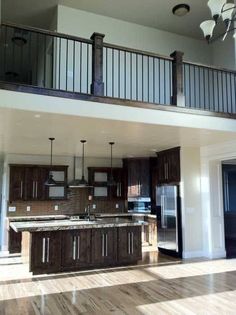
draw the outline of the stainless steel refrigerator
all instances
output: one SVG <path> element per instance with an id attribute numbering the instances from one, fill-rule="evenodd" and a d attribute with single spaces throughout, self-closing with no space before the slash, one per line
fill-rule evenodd
<path id="1" fill-rule="evenodd" d="M 177 257 L 182 257 L 182 239 L 181 208 L 179 192 L 179 185 L 168 185 L 156 186 L 157 225 L 157 230 L 158 250 L 166 254 L 171 255 Z"/>

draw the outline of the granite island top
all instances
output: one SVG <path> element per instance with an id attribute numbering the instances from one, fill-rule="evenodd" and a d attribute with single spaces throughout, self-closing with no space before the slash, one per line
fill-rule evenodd
<path id="1" fill-rule="evenodd" d="M 119 227 L 132 226 L 136 226 L 147 225 L 147 223 L 143 221 L 134 221 L 126 219 L 118 218 L 114 218 L 109 220 L 101 218 L 93 221 L 81 220 L 72 220 L 68 219 L 64 220 L 37 221 L 20 221 L 10 222 L 10 227 L 16 232 L 32 232 L 49 231 L 68 230 L 83 229 L 100 228 Z"/>

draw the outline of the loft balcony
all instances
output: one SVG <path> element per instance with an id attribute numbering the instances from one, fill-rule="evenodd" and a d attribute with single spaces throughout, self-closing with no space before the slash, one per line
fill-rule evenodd
<path id="1" fill-rule="evenodd" d="M 42 30 L 10 24 L 1 24 L 0 69 L 0 88 L 4 89 L 93 101 L 135 106 L 146 108 L 174 110 L 185 112 L 234 118 L 236 113 L 236 72 L 211 66 L 184 61 L 184 53 L 176 51 L 170 56 L 165 56 L 118 46 L 106 43 L 104 35 L 95 33 L 88 39 Z"/>

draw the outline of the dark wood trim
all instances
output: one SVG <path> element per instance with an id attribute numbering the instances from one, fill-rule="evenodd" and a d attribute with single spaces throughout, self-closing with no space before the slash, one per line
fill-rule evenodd
<path id="1" fill-rule="evenodd" d="M 187 61 L 184 61 L 184 64 L 195 66 L 206 68 L 213 71 L 215 70 L 216 71 L 220 71 L 230 73 L 236 74 L 236 70 L 229 69 L 213 65 L 208 65 L 200 63 Z"/>
<path id="2" fill-rule="evenodd" d="M 91 40 L 93 41 L 92 48 L 92 75 L 91 94 L 92 94 L 96 96 L 104 96 L 104 92 L 103 71 L 103 39 L 106 35 L 98 33 L 93 33 L 92 37 L 91 35 Z"/>
<path id="3" fill-rule="evenodd" d="M 122 46 L 117 45 L 108 43 L 104 43 L 104 47 L 112 49 L 114 49 L 122 51 L 131 53 L 138 54 L 145 56 L 153 57 L 154 58 L 158 58 L 171 61 L 174 59 L 171 57 L 166 56 L 159 54 L 150 52 L 137 49 L 129 48 Z"/>
<path id="4" fill-rule="evenodd" d="M 88 94 L 79 93 L 60 90 L 57 90 L 26 85 L 22 84 L 1 82 L 0 80 L 0 89 L 12 91 L 17 92 L 34 94 L 48 96 L 66 98 L 85 101 L 96 102 L 113 105 L 127 106 L 137 108 L 157 110 L 171 112 L 175 112 L 180 113 L 215 117 L 232 119 L 236 119 L 236 114 L 213 112 L 207 110 L 203 110 L 193 109 L 185 107 L 179 107 L 171 105 L 163 105 L 145 102 L 128 100 L 102 96 L 95 96 Z"/>
<path id="5" fill-rule="evenodd" d="M 181 107 L 185 107 L 184 85 L 183 78 L 183 57 L 184 53 L 179 51 L 175 51 L 170 55 L 173 59 L 172 66 L 172 82 L 173 92 L 172 101 L 172 105 L 180 106 Z"/>
<path id="6" fill-rule="evenodd" d="M 29 26 L 22 25 L 11 23 L 1 23 L 2 26 L 10 27 L 32 32 L 50 36 L 55 37 L 59 37 L 65 39 L 82 42 L 84 43 L 91 44 L 94 42 L 92 40 L 76 36 L 66 34 L 53 31 L 46 30 L 44 29 L 36 28 Z"/>

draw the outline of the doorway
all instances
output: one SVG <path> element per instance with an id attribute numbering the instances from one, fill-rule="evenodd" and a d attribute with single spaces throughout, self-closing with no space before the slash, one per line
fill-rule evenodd
<path id="1" fill-rule="evenodd" d="M 227 258 L 236 258 L 236 164 L 222 164 L 223 186 L 223 193 L 224 215 L 225 237 L 225 242 L 226 254 Z"/>

